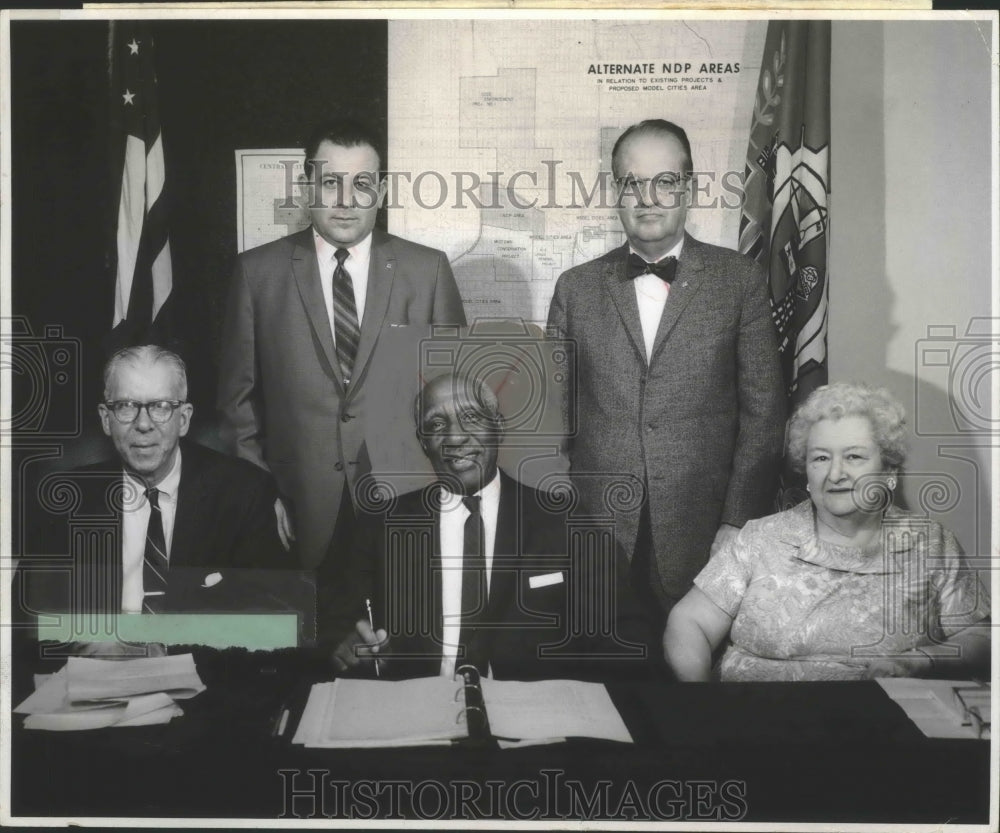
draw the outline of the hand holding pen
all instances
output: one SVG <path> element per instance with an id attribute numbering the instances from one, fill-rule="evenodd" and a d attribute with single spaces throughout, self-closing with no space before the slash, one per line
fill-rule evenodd
<path id="1" fill-rule="evenodd" d="M 376 655 L 388 644 L 387 632 L 382 628 L 375 628 L 370 599 L 365 599 L 366 618 L 357 620 L 353 631 L 344 638 L 334 653 L 333 660 L 338 673 L 349 671 L 358 667 L 361 663 L 374 662 L 376 675 L 381 676 L 380 661 Z"/>
<path id="2" fill-rule="evenodd" d="M 370 598 L 366 598 L 365 603 L 369 626 L 372 635 L 377 637 L 375 629 L 374 620 Z M 375 656 L 374 662 L 376 677 L 380 677 L 379 658 Z M 371 648 L 372 654 L 377 654 L 379 648 L 378 643 Z"/>

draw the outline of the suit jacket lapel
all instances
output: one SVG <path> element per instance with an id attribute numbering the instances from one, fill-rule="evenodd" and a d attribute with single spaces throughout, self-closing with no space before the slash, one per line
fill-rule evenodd
<path id="1" fill-rule="evenodd" d="M 398 267 L 393 247 L 387 236 L 378 230 L 374 230 L 371 249 L 366 300 L 360 336 L 350 388 L 354 388 L 361 383 L 378 339 L 387 312 L 391 290 Z"/>
<path id="2" fill-rule="evenodd" d="M 629 251 L 627 245 L 615 251 L 604 262 L 604 281 L 636 351 L 642 362 L 646 364 L 646 355 L 634 285 L 632 281 L 626 279 L 625 262 Z"/>
<path id="3" fill-rule="evenodd" d="M 685 233 L 685 242 L 678 264 L 677 273 L 671 287 L 654 341 L 651 353 L 651 362 L 656 359 L 668 336 L 689 303 L 702 286 L 705 276 L 704 264 L 698 242 Z"/>
<path id="4" fill-rule="evenodd" d="M 321 347 L 331 375 L 334 380 L 340 394 L 343 395 L 343 386 L 337 361 L 327 308 L 323 294 L 315 247 L 312 241 L 312 231 L 310 227 L 296 236 L 291 259 L 291 266 L 298 291 L 316 340 Z"/>
<path id="5" fill-rule="evenodd" d="M 170 551 L 170 566 L 190 566 L 193 562 L 194 549 L 197 545 L 197 537 L 206 527 L 205 522 L 199 522 L 199 514 L 205 505 L 206 485 L 204 481 L 202 461 L 196 451 L 191 449 L 190 445 L 182 444 L 181 473 Z"/>
<path id="6" fill-rule="evenodd" d="M 512 560 L 520 554 L 517 539 L 520 531 L 518 528 L 521 520 L 518 509 L 519 489 L 515 481 L 501 473 L 501 489 L 497 521 L 487 609 L 485 613 L 485 622 L 498 622 L 503 620 L 504 611 L 510 609 L 518 580 L 517 572 L 512 569 Z M 496 629 L 487 629 L 479 634 L 491 640 L 496 633 Z M 506 569 L 496 570 L 498 563 Z"/>

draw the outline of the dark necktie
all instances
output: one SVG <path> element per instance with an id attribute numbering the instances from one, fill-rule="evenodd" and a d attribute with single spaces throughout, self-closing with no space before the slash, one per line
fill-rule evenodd
<path id="1" fill-rule="evenodd" d="M 165 595 L 167 588 L 168 563 L 162 517 L 158 499 L 159 491 L 152 487 L 145 490 L 150 507 L 150 513 L 146 535 L 143 574 L 143 613 L 161 613 L 165 608 Z"/>
<path id="2" fill-rule="evenodd" d="M 349 254 L 348 249 L 338 248 L 335 253 L 337 265 L 333 275 L 332 288 L 336 352 L 343 382 L 346 386 L 350 381 L 360 336 L 360 331 L 353 285 L 351 276 L 343 265 Z"/>
<path id="3" fill-rule="evenodd" d="M 474 664 L 482 675 L 487 674 L 488 658 L 482 655 L 481 639 L 477 639 L 477 626 L 485 611 L 487 603 L 486 563 L 485 554 L 485 533 L 480 508 L 481 498 L 477 496 L 468 496 L 461 499 L 470 514 L 465 523 L 464 534 L 462 583 L 462 617 L 459 643 L 464 652 L 459 654 L 457 665 Z"/>
<path id="4" fill-rule="evenodd" d="M 677 258 L 669 257 L 654 263 L 648 263 L 634 252 L 629 254 L 626 266 L 626 274 L 628 279 L 633 279 L 647 273 L 655 275 L 668 284 L 672 282 L 676 274 L 677 264 Z"/>

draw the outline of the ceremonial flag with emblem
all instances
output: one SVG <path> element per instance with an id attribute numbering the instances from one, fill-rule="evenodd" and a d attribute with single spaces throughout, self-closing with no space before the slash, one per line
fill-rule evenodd
<path id="1" fill-rule="evenodd" d="M 769 274 L 772 316 L 777 331 L 786 391 L 792 409 L 805 399 L 811 391 L 827 382 L 829 145 L 830 137 L 830 21 L 787 21 L 769 22 L 753 112 L 745 172 L 745 195 L 740 226 L 739 250 L 757 260 Z"/>
<path id="2" fill-rule="evenodd" d="M 172 271 L 167 222 L 166 183 L 162 134 L 158 111 L 153 38 L 148 24 L 114 20 L 110 25 L 109 50 L 111 86 L 112 162 L 120 172 L 115 238 L 116 268 L 112 344 L 117 347 L 144 342 L 165 342 L 168 336 L 168 301 L 172 288 Z"/>

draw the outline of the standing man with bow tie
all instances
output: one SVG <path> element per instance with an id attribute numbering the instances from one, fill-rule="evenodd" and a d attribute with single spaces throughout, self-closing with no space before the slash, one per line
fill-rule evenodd
<path id="1" fill-rule="evenodd" d="M 633 584 L 654 620 L 662 627 L 673 604 L 686 593 L 712 550 L 729 540 L 746 521 L 770 512 L 776 487 L 785 421 L 785 401 L 764 273 L 754 261 L 730 250 L 700 242 L 684 231 L 692 190 L 693 157 L 685 130 L 667 120 L 653 119 L 629 127 L 617 140 L 612 153 L 618 212 L 629 243 L 563 274 L 557 282 L 549 313 L 549 332 L 571 341 L 575 366 L 565 411 L 576 432 L 567 438 L 571 475 L 589 512 L 614 515 L 619 543 L 632 557 Z"/>

